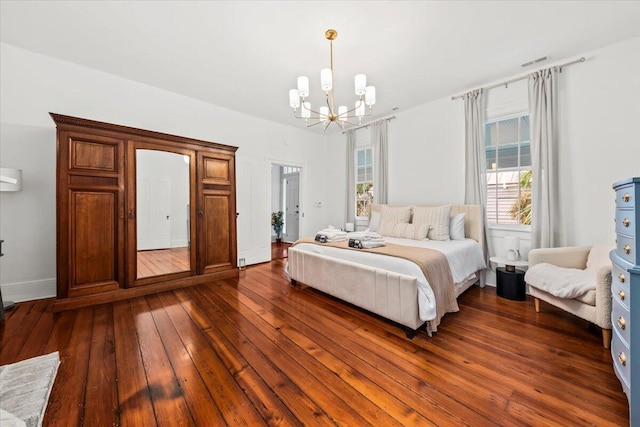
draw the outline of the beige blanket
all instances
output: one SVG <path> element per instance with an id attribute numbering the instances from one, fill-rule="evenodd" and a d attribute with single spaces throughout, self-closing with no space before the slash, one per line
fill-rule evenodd
<path id="1" fill-rule="evenodd" d="M 387 243 L 385 246 L 369 249 L 360 249 L 350 248 L 347 241 L 331 243 L 320 243 L 315 241 L 313 237 L 307 237 L 296 241 L 294 245 L 301 243 L 310 243 L 341 248 L 351 250 L 362 251 L 397 257 L 406 259 L 416 264 L 420 267 L 433 291 L 435 296 L 436 304 L 436 318 L 428 322 L 428 328 L 427 332 L 435 331 L 445 313 L 459 311 L 455 293 L 454 284 L 448 261 L 443 253 L 432 249 L 406 246 Z"/>

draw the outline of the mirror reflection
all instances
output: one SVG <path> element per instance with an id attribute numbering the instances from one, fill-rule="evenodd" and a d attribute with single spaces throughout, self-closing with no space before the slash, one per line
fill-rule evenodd
<path id="1" fill-rule="evenodd" d="M 137 221 L 137 278 L 142 278 L 191 270 L 189 252 L 190 248 L 189 199 L 189 156 L 157 150 L 136 149 Z"/>

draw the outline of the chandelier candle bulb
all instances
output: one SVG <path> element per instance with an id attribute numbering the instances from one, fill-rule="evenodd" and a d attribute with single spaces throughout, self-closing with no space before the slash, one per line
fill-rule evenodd
<path id="1" fill-rule="evenodd" d="M 327 106 L 323 106 L 321 107 L 320 108 L 320 118 L 322 121 L 326 121 L 328 119 L 329 113 L 329 109 Z"/>
<path id="2" fill-rule="evenodd" d="M 290 105 L 294 109 L 299 107 L 300 106 L 300 102 L 299 91 L 295 89 L 292 89 L 289 91 Z"/>
<path id="3" fill-rule="evenodd" d="M 304 76 L 299 76 L 297 80 L 298 84 L 298 93 L 300 97 L 304 98 L 308 96 L 309 94 L 309 81 L 308 77 Z"/>
<path id="4" fill-rule="evenodd" d="M 301 113 L 301 117 L 306 118 L 304 119 L 310 118 L 311 108 L 310 102 L 303 102 L 302 105 Z"/>
<path id="5" fill-rule="evenodd" d="M 355 94 L 359 96 L 364 95 L 366 91 L 366 75 L 364 74 L 357 74 L 355 77 Z"/>
<path id="6" fill-rule="evenodd" d="M 376 102 L 376 96 L 375 87 L 373 86 L 367 86 L 366 89 L 365 100 L 366 104 L 370 106 L 375 104 Z"/>
<path id="7" fill-rule="evenodd" d="M 323 91 L 330 91 L 332 88 L 332 74 L 331 69 L 326 68 L 321 70 L 321 87 Z"/>
<path id="8" fill-rule="evenodd" d="M 347 118 L 347 107 L 343 105 L 344 106 L 339 106 L 338 111 L 338 115 L 340 120 L 345 121 Z"/>
<path id="9" fill-rule="evenodd" d="M 363 101 L 359 100 L 360 101 L 356 101 L 355 106 L 355 112 L 356 116 L 360 117 L 365 115 L 365 104 Z"/>

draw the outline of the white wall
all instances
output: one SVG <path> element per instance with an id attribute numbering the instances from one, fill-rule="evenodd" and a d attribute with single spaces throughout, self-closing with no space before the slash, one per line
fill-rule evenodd
<path id="1" fill-rule="evenodd" d="M 23 168 L 25 180 L 23 193 L 2 193 L 0 201 L 2 206 L 0 232 L 5 242 L 0 279 L 5 299 L 21 300 L 55 295 L 55 126 L 47 112 L 52 112 L 206 140 L 239 147 L 238 155 L 257 164 L 269 164 L 271 158 L 285 164 L 300 164 L 304 166 L 303 190 L 325 199 L 324 160 L 326 153 L 324 137 L 299 128 L 285 126 L 241 114 L 173 93 L 21 49 L 2 43 L 0 47 L 0 119 L 2 155 L 1 167 Z M 301 234 L 312 234 L 326 222 L 323 209 L 306 207 L 303 196 L 302 205 L 305 216 L 301 220 Z M 266 230 L 270 228 L 270 213 L 268 204 L 261 204 L 263 211 L 240 212 L 243 217 L 254 217 L 253 223 L 263 223 Z M 237 198 L 254 196 L 238 193 Z"/>

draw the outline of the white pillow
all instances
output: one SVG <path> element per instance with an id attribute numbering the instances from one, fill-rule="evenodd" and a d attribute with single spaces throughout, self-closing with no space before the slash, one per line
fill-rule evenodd
<path id="1" fill-rule="evenodd" d="M 450 239 L 449 232 L 451 205 L 443 205 L 445 206 L 431 207 L 413 207 L 413 218 L 412 223 L 417 224 L 429 224 L 431 227 L 428 234 L 428 239 L 442 241 Z"/>
<path id="2" fill-rule="evenodd" d="M 372 211 L 370 215 L 370 218 L 368 228 L 371 231 L 373 231 L 377 232 L 379 228 L 380 224 L 381 216 L 380 212 L 376 211 Z"/>
<path id="3" fill-rule="evenodd" d="M 412 224 L 400 222 L 396 222 L 381 220 L 379 230 L 379 234 L 390 237 L 396 237 L 417 240 L 426 240 L 429 229 L 429 224 Z"/>
<path id="4" fill-rule="evenodd" d="M 590 250 L 586 264 L 586 270 L 592 271 L 596 271 L 600 268 L 604 266 L 609 266 L 611 263 L 609 256 L 611 250 L 615 249 L 615 246 L 605 245 L 594 245 Z"/>
<path id="5" fill-rule="evenodd" d="M 455 215 L 451 216 L 449 229 L 450 235 L 450 240 L 464 240 L 465 236 L 464 223 L 465 213 L 460 213 Z"/>
<path id="6" fill-rule="evenodd" d="M 381 213 L 381 220 L 395 222 L 405 223 L 409 223 L 411 218 L 411 206 L 382 206 Z"/>

